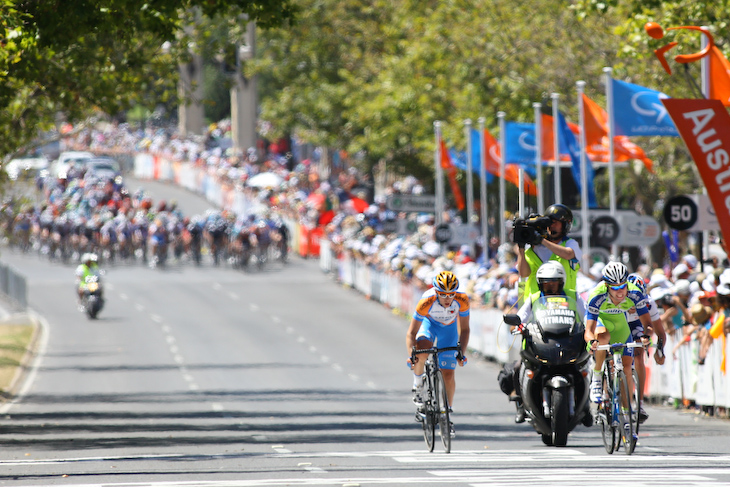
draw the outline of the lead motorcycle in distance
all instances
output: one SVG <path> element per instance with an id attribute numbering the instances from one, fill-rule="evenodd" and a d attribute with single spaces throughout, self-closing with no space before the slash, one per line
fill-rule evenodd
<path id="1" fill-rule="evenodd" d="M 82 303 L 83 310 L 90 319 L 96 319 L 99 313 L 102 309 L 104 305 L 103 293 L 100 276 L 97 275 L 86 276 L 84 284 Z"/>
<path id="2" fill-rule="evenodd" d="M 544 296 L 532 303 L 532 321 L 523 324 L 517 314 L 504 314 L 504 323 L 516 327 L 512 334 L 522 334 L 523 346 L 520 352 L 519 381 L 520 392 L 527 419 L 541 436 L 543 443 L 549 446 L 565 446 L 570 432 L 580 423 L 589 426 L 592 422 L 589 399 L 590 357 L 584 339 L 584 326 L 578 314 L 575 300 L 568 296 Z"/>

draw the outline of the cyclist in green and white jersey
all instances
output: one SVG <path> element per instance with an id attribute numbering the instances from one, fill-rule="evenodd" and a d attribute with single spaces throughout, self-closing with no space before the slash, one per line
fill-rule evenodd
<path id="1" fill-rule="evenodd" d="M 634 308 L 645 329 L 651 327 L 651 320 L 645 296 L 638 287 L 628 282 L 629 273 L 625 265 L 619 262 L 609 262 L 603 269 L 601 282 L 590 292 L 587 306 L 585 339 L 594 353 L 595 363 L 590 395 L 593 402 L 600 402 L 603 389 L 601 371 L 607 352 L 597 350 L 598 345 L 606 345 L 612 343 L 628 343 L 634 341 L 625 314 Z M 664 364 L 663 344 L 666 337 L 660 334 L 654 358 L 658 364 Z M 633 348 L 625 348 L 622 357 L 624 369 L 631 370 L 633 359 Z M 631 374 L 627 374 L 628 387 L 633 390 L 633 379 Z M 650 339 L 642 335 L 642 341 L 647 347 Z"/>

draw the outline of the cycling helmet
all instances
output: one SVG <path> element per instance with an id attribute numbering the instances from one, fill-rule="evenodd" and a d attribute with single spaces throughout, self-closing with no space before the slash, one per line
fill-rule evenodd
<path id="1" fill-rule="evenodd" d="M 555 281 L 560 281 L 560 292 L 562 290 L 566 280 L 566 272 L 563 266 L 557 261 L 551 260 L 546 262 L 539 267 L 536 273 L 536 278 L 540 291 L 543 292 L 542 285 L 544 282 Z"/>
<path id="2" fill-rule="evenodd" d="M 571 210 L 567 206 L 557 203 L 559 204 L 554 204 L 548 207 L 545 212 L 545 216 L 547 216 L 553 220 L 555 220 L 563 222 L 563 229 L 562 234 L 566 236 L 569 232 L 572 225 L 573 219 L 573 215 Z"/>
<path id="3" fill-rule="evenodd" d="M 604 282 L 609 285 L 619 285 L 625 283 L 628 278 L 628 269 L 623 263 L 613 261 L 615 262 L 609 262 L 604 268 L 602 272 L 602 278 Z"/>
<path id="4" fill-rule="evenodd" d="M 449 271 L 442 271 L 434 277 L 433 282 L 433 286 L 437 291 L 449 293 L 450 292 L 456 292 L 459 286 L 459 281 L 453 273 Z"/>
<path id="5" fill-rule="evenodd" d="M 630 274 L 628 277 L 628 282 L 637 286 L 642 293 L 642 294 L 646 294 L 646 286 L 645 282 L 643 278 L 637 274 Z"/>

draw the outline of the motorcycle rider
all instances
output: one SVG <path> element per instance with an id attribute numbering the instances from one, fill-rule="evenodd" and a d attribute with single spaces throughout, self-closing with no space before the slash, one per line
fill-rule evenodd
<path id="1" fill-rule="evenodd" d="M 93 253 L 86 253 L 82 255 L 81 262 L 77 267 L 75 272 L 78 301 L 79 308 L 83 306 L 83 301 L 84 291 L 86 287 L 86 278 L 92 276 L 99 276 L 101 273 L 97 263 L 97 256 Z"/>
<path id="2" fill-rule="evenodd" d="M 536 280 L 539 291 L 529 295 L 517 313 L 522 323 L 528 323 L 532 317 L 532 311 L 533 303 L 545 296 L 567 296 L 575 300 L 579 317 L 583 320 L 585 309 L 585 304 L 579 295 L 572 289 L 566 288 L 566 273 L 562 264 L 555 260 L 550 260 L 541 265 L 536 272 Z M 505 371 L 512 369 L 512 383 L 502 390 L 510 395 L 509 386 L 513 385 L 516 397 L 514 401 L 517 409 L 515 417 L 515 423 L 523 423 L 525 419 L 525 412 L 520 390 L 519 379 L 521 361 L 517 360 L 513 364 L 505 366 Z M 589 412 L 584 416 L 583 425 L 592 426 L 592 418 Z M 509 382 L 509 375 L 503 376 Z"/>

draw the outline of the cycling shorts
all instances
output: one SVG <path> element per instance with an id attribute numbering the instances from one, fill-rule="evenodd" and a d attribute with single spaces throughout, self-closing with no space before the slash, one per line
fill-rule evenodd
<path id="1" fill-rule="evenodd" d="M 427 340 L 436 346 L 442 348 L 458 346 L 458 330 L 456 321 L 451 324 L 447 325 L 432 321 L 425 317 L 416 336 L 416 341 Z M 439 353 L 439 367 L 442 369 L 455 369 L 457 364 L 456 358 L 458 351 L 447 351 Z"/>
<path id="2" fill-rule="evenodd" d="M 628 343 L 633 342 L 632 332 L 627 321 L 624 313 L 616 314 L 602 314 L 597 321 L 595 334 L 597 335 L 603 331 L 599 328 L 602 328 L 609 332 L 610 338 L 609 343 Z M 625 348 L 623 352 L 623 356 L 628 356 L 633 357 L 633 348 Z"/>
<path id="3" fill-rule="evenodd" d="M 645 331 L 642 322 L 639 320 L 634 320 L 630 322 L 629 321 L 629 325 L 633 339 L 633 341 L 640 341 L 641 337 L 645 334 Z"/>

